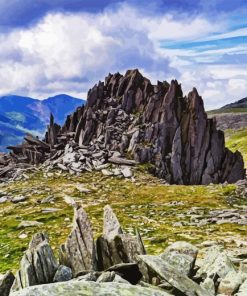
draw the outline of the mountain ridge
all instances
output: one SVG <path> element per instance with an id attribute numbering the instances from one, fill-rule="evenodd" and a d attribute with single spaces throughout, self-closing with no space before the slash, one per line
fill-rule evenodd
<path id="1" fill-rule="evenodd" d="M 86 101 L 64 94 L 60 94 L 43 100 L 40 100 L 29 97 L 13 95 L 4 96 L 0 97 L 0 151 L 6 151 L 6 146 L 19 144 L 27 131 L 35 135 L 43 136 L 47 125 L 49 123 L 50 113 L 53 113 L 57 122 L 62 123 L 65 119 L 67 115 L 77 107 L 83 105 Z"/>
<path id="2" fill-rule="evenodd" d="M 230 103 L 220 108 L 221 109 L 237 108 L 247 108 L 247 97 L 243 98 L 239 100 L 232 103 Z"/>

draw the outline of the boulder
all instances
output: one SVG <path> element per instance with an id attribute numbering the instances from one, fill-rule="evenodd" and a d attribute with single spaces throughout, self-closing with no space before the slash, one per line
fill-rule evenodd
<path id="1" fill-rule="evenodd" d="M 104 295 L 119 296 L 168 296 L 171 295 L 166 292 L 156 288 L 147 288 L 139 286 L 135 286 L 127 284 L 110 282 L 106 283 L 85 282 L 81 281 L 71 281 L 64 283 L 58 283 L 27 288 L 21 291 L 13 293 L 9 296 L 65 296 L 76 296 L 89 295 L 100 296 Z"/>
<path id="2" fill-rule="evenodd" d="M 121 263 L 123 264 L 118 264 L 110 267 L 107 271 L 111 272 L 112 271 L 113 271 L 119 275 L 124 279 L 130 283 L 134 285 L 138 283 L 141 279 L 142 277 L 142 273 L 141 273 L 137 263 Z"/>
<path id="3" fill-rule="evenodd" d="M 160 256 L 164 261 L 168 263 L 174 268 L 185 275 L 190 276 L 192 275 L 196 258 L 197 257 L 198 249 L 194 246 L 189 243 L 185 242 L 179 242 L 179 241 L 174 243 L 168 247 L 166 249 Z"/>
<path id="4" fill-rule="evenodd" d="M 42 222 L 34 221 L 22 221 L 18 226 L 17 228 L 19 229 L 23 228 L 32 227 L 37 227 L 43 225 L 43 224 Z"/>
<path id="5" fill-rule="evenodd" d="M 54 282 L 61 282 L 68 281 L 72 279 L 72 271 L 69 267 L 62 265 L 60 265 L 57 270 L 54 276 L 53 281 Z"/>
<path id="6" fill-rule="evenodd" d="M 130 168 L 128 167 L 124 167 L 121 171 L 124 177 L 126 178 L 130 178 L 134 175 L 133 174 Z"/>
<path id="7" fill-rule="evenodd" d="M 26 201 L 28 198 L 27 196 L 16 196 L 12 198 L 11 201 L 13 203 L 18 203 Z"/>
<path id="8" fill-rule="evenodd" d="M 239 296 L 246 296 L 247 294 L 247 280 L 245 280 L 240 287 L 238 293 L 234 295 Z"/>
<path id="9" fill-rule="evenodd" d="M 160 256 L 148 255 L 140 255 L 139 258 L 142 261 L 154 272 L 162 279 L 166 281 L 172 286 L 187 296 L 211 296 L 214 294 L 212 294 L 183 274 L 170 265 L 166 262 L 161 259 Z"/>

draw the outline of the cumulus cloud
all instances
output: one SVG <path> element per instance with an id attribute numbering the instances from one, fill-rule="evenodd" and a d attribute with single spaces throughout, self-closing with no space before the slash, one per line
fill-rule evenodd
<path id="1" fill-rule="evenodd" d="M 220 67 L 212 65 L 203 66 L 199 64 L 212 62 L 212 57 L 222 54 L 222 49 L 203 47 L 203 51 L 195 49 L 172 48 L 171 44 L 179 46 L 180 42 L 190 42 L 202 39 L 206 40 L 211 34 L 215 36 L 227 28 L 225 21 L 220 18 L 214 23 L 199 15 L 190 18 L 183 13 L 179 19 L 170 13 L 159 14 L 155 15 L 144 9 L 140 11 L 136 7 L 125 4 L 121 4 L 114 8 L 96 13 L 51 13 L 47 15 L 36 24 L 28 28 L 16 29 L 6 33 L 0 33 L 0 82 L 0 95 L 11 93 L 20 94 L 43 98 L 47 96 L 63 92 L 85 98 L 87 90 L 100 79 L 104 78 L 108 73 L 118 71 L 123 72 L 129 68 L 137 67 L 154 82 L 158 79 L 162 80 L 176 78 L 180 80 L 184 86 L 186 92 L 195 85 L 204 96 L 209 107 L 214 98 L 220 97 L 222 101 L 231 96 L 233 92 L 241 97 L 244 92 L 243 87 L 234 88 L 234 80 L 237 86 L 244 80 L 243 76 L 237 77 L 242 73 L 246 78 L 246 71 L 244 66 L 239 73 L 239 68 L 226 68 L 220 74 Z M 227 76 L 227 72 L 233 73 Z"/>

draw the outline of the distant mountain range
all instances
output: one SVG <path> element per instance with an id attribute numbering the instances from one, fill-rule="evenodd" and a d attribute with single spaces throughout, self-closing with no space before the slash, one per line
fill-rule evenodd
<path id="1" fill-rule="evenodd" d="M 247 108 L 247 97 L 245 98 L 244 98 L 233 103 L 228 104 L 222 107 L 221 109 L 225 109 L 238 108 Z"/>
<path id="2" fill-rule="evenodd" d="M 27 97 L 12 95 L 0 97 L 0 151 L 6 151 L 6 146 L 11 145 L 15 145 L 22 142 L 24 134 L 27 132 L 43 137 L 47 124 L 49 123 L 50 112 L 54 115 L 55 120 L 58 124 L 62 124 L 67 116 L 79 106 L 83 105 L 86 101 L 69 96 L 65 94 L 61 94 L 56 96 L 48 98 L 44 100 L 39 100 Z"/>
<path id="3" fill-rule="evenodd" d="M 226 105 L 218 109 L 209 111 L 208 113 L 211 114 L 228 113 L 243 113 L 247 112 L 247 97 L 242 99 Z"/>

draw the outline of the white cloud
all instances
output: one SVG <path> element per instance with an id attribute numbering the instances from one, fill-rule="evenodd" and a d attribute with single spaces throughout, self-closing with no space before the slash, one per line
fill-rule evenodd
<path id="1" fill-rule="evenodd" d="M 195 85 L 205 99 L 206 105 L 210 108 L 216 104 L 220 104 L 233 98 L 245 96 L 242 84 L 247 75 L 246 65 L 217 65 L 217 59 L 224 54 L 246 54 L 246 46 L 235 46 L 224 49 L 219 49 L 205 45 L 201 50 L 191 48 L 187 49 L 176 49 L 166 48 L 167 44 L 189 41 L 204 40 L 218 37 L 225 38 L 234 34 L 243 35 L 244 30 L 221 34 L 218 33 L 227 30 L 227 24 L 225 20 L 218 20 L 213 23 L 202 16 L 193 16 L 181 15 L 178 19 L 169 13 L 161 15 L 154 15 L 144 11 L 140 12 L 134 7 L 125 4 L 120 6 L 115 10 L 107 10 L 99 14 L 80 13 L 76 14 L 56 13 L 47 15 L 37 24 L 32 27 L 0 34 L 1 45 L 0 50 L 0 94 L 13 93 L 43 98 L 58 93 L 67 93 L 79 97 L 85 97 L 87 90 L 100 79 L 104 78 L 109 72 L 124 71 L 129 68 L 139 67 L 152 81 L 176 78 L 180 80 L 186 93 Z M 202 63 L 215 63 L 211 65 L 202 65 Z"/>
<path id="2" fill-rule="evenodd" d="M 230 38 L 239 37 L 243 37 L 247 36 L 247 28 L 241 28 L 232 31 L 220 34 L 215 34 L 215 35 L 204 38 L 199 39 L 198 41 L 207 41 L 220 40 Z"/>

